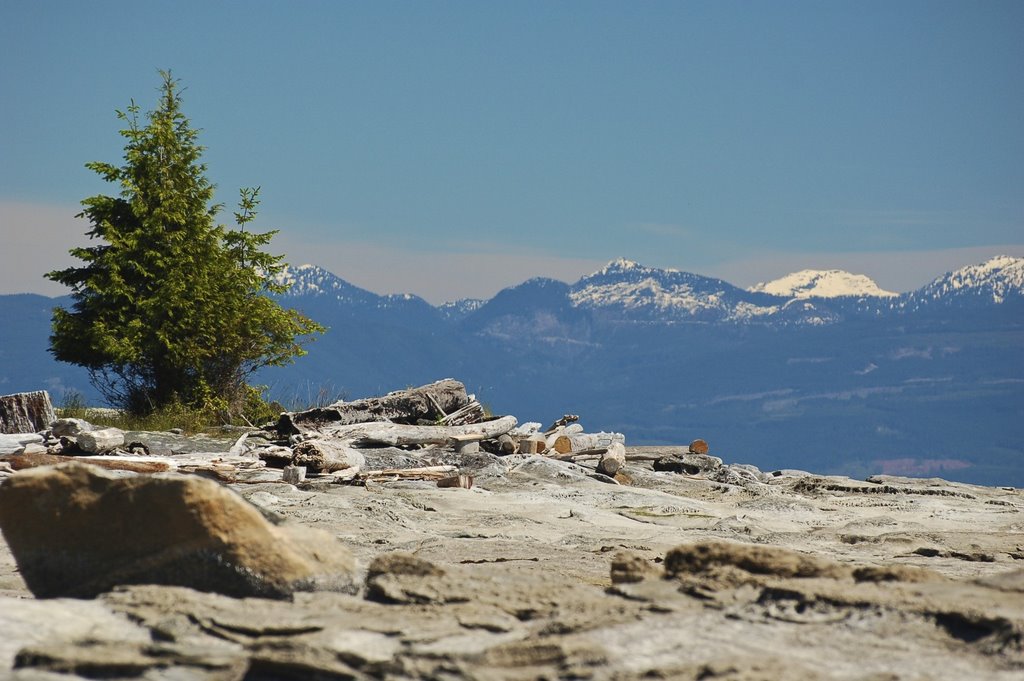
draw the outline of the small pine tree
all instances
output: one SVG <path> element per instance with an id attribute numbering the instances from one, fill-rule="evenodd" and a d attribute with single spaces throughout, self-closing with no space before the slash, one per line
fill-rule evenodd
<path id="1" fill-rule="evenodd" d="M 120 197 L 100 195 L 85 198 L 80 215 L 92 225 L 87 234 L 99 244 L 70 250 L 85 265 L 51 272 L 45 276 L 72 289 L 73 307 L 54 311 L 50 351 L 59 360 L 87 367 L 93 383 L 110 403 L 141 415 L 176 402 L 199 408 L 237 409 L 252 394 L 246 379 L 260 367 L 285 364 L 304 353 L 302 345 L 324 329 L 296 311 L 283 308 L 267 295 L 287 290 L 273 279 L 285 266 L 281 258 L 262 251 L 276 232 L 252 233 L 244 228 L 255 216 L 259 189 L 242 189 L 236 230 L 215 223 L 221 205 L 213 203 L 214 187 L 206 178 L 196 131 L 181 111 L 180 88 L 169 72 L 162 71 L 159 105 L 140 123 L 140 109 L 133 100 L 127 110 L 116 114 L 127 126 L 120 133 L 126 140 L 123 166 L 99 162 L 85 164 L 108 182 L 120 184 Z"/>

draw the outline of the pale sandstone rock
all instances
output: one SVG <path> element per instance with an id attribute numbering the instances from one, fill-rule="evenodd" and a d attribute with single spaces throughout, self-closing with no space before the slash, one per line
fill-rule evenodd
<path id="1" fill-rule="evenodd" d="M 28 596 L 4 543 L 0 543 L 0 645 L 23 664 L 3 679 L 117 677 L 149 679 L 338 678 L 536 679 L 587 678 L 595 681 L 655 678 L 760 681 L 767 679 L 876 681 L 901 679 L 1017 681 L 1024 666 L 1024 541 L 1024 492 L 892 477 L 869 483 L 836 476 L 773 475 L 767 484 L 751 474 L 738 485 L 650 470 L 650 464 L 625 464 L 634 486 L 612 486 L 593 480 L 581 466 L 534 456 L 497 459 L 424 450 L 402 453 L 408 463 L 451 463 L 476 479 L 473 489 L 458 495 L 422 482 L 376 483 L 362 487 L 332 484 L 298 489 L 275 480 L 261 483 L 256 471 L 239 476 L 238 490 L 288 518 L 344 536 L 346 545 L 370 566 L 362 594 L 296 592 L 291 600 L 239 599 L 168 586 L 122 586 L 89 602 L 97 631 L 50 629 L 47 622 L 61 618 L 67 600 L 36 601 L 31 619 L 6 627 L 7 606 Z M 117 650 L 102 631 L 113 615 L 140 628 Z M 398 450 L 367 455 L 368 466 L 393 467 Z"/>
<path id="2" fill-rule="evenodd" d="M 107 428 L 103 429 L 82 432 L 75 437 L 79 448 L 86 453 L 96 454 L 111 451 L 125 444 L 125 432 L 116 428 Z"/>
<path id="3" fill-rule="evenodd" d="M 20 453 L 25 450 L 26 445 L 43 443 L 44 439 L 41 435 L 34 433 L 18 433 L 16 434 L 0 434 L 0 455 L 6 455 Z"/>
<path id="4" fill-rule="evenodd" d="M 50 429 L 51 434 L 55 437 L 76 437 L 85 432 L 92 431 L 94 428 L 92 424 L 82 419 L 72 418 L 60 418 L 52 423 Z"/>
<path id="5" fill-rule="evenodd" d="M 236 596 L 282 597 L 301 590 L 354 590 L 354 561 L 349 552 L 329 534 L 301 526 L 274 526 L 257 509 L 234 492 L 208 479 L 170 474 L 116 477 L 96 467 L 75 463 L 26 470 L 9 478 L 0 489 L 0 528 L 17 561 L 26 583 L 37 597 L 91 597 L 122 584 L 160 584 L 179 585 Z"/>

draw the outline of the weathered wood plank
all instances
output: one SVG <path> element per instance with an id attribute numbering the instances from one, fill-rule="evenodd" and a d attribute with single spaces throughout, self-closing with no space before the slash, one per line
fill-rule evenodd
<path id="1" fill-rule="evenodd" d="M 15 470 L 20 470 L 24 469 L 70 462 L 86 463 L 108 469 L 115 470 L 121 470 L 144 473 L 166 472 L 176 468 L 167 462 L 137 459 L 133 460 L 119 457 L 78 457 L 46 454 L 40 453 L 27 453 L 8 456 L 3 459 Z"/>

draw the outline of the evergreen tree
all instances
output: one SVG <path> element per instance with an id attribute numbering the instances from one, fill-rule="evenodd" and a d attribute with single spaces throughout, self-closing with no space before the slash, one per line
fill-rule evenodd
<path id="1" fill-rule="evenodd" d="M 70 251 L 85 264 L 47 273 L 47 278 L 72 288 L 73 307 L 54 311 L 50 351 L 57 359 L 88 368 L 93 383 L 112 404 L 143 414 L 177 401 L 192 407 L 236 409 L 250 394 L 246 379 L 262 366 L 285 364 L 303 353 L 302 344 L 324 329 L 296 311 L 285 309 L 267 295 L 286 291 L 272 279 L 285 267 L 282 258 L 262 251 L 276 232 L 256 233 L 245 231 L 258 206 L 258 189 L 242 189 L 236 229 L 229 229 L 215 222 L 222 205 L 213 203 L 214 187 L 206 178 L 196 131 L 182 112 L 179 83 L 163 70 L 159 105 L 140 122 L 140 107 L 133 102 L 116 116 L 127 125 L 120 133 L 126 140 L 123 166 L 94 162 L 85 165 L 109 182 L 121 185 L 119 197 L 99 195 L 84 199 L 81 214 L 92 226 L 86 234 L 100 243 Z"/>

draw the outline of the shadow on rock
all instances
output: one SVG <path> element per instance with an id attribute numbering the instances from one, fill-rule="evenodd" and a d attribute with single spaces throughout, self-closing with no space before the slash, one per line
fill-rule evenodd
<path id="1" fill-rule="evenodd" d="M 119 475 L 85 464 L 71 463 L 22 471 L 0 487 L 0 527 L 29 589 L 38 597 L 93 597 L 118 585 L 141 584 L 176 585 L 238 597 L 253 596 L 281 598 L 302 590 L 356 591 L 355 562 L 349 551 L 328 533 L 296 525 L 274 525 L 237 493 L 212 481 L 192 476 L 164 475 Z"/>

